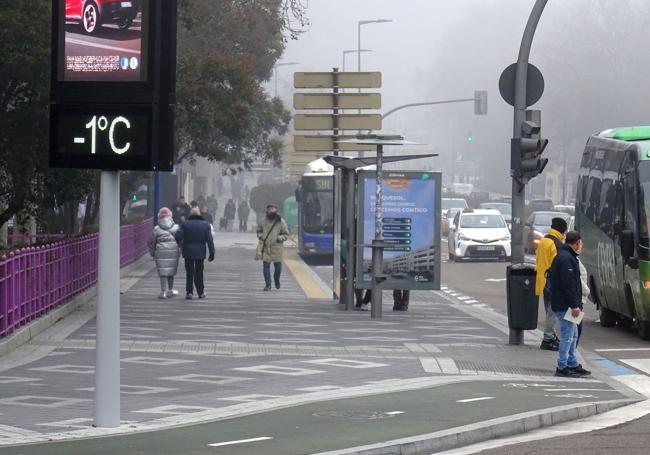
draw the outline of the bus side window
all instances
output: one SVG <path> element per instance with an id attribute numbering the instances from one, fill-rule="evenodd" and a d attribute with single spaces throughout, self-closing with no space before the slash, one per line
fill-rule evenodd
<path id="1" fill-rule="evenodd" d="M 637 192 L 636 183 L 637 177 L 634 160 L 628 155 L 624 163 L 623 170 L 623 182 L 622 182 L 624 197 L 624 208 L 623 229 L 631 231 L 634 233 L 635 245 L 635 252 L 638 244 L 638 236 L 637 221 L 638 217 L 637 196 Z"/>

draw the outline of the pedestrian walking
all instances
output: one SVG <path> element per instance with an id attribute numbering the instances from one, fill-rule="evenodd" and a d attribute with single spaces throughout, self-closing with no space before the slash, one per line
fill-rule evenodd
<path id="1" fill-rule="evenodd" d="M 213 220 L 217 218 L 218 213 L 218 205 L 219 207 L 218 201 L 216 198 L 214 194 L 212 194 L 207 198 L 206 203 L 207 206 L 209 211 L 213 218 Z"/>
<path id="2" fill-rule="evenodd" d="M 173 288 L 174 278 L 177 272 L 178 264 L 180 256 L 180 249 L 175 239 L 175 235 L 180 228 L 173 220 L 172 211 L 166 207 L 162 207 L 158 214 L 158 224 L 154 227 L 149 244 L 149 250 L 152 257 L 154 258 L 158 274 L 160 278 L 161 292 L 159 296 L 162 299 L 173 297 L 179 293 Z"/>
<path id="3" fill-rule="evenodd" d="M 565 244 L 560 248 L 549 272 L 551 299 L 551 306 L 557 318 L 560 322 L 560 339 L 557 366 L 555 375 L 561 377 L 569 377 L 573 378 L 586 376 L 591 373 L 578 363 L 576 352 L 578 333 L 578 322 L 570 319 L 581 317 L 582 289 L 578 257 L 582 249 L 582 242 L 580 233 L 576 231 L 570 231 L 566 236 Z"/>
<path id="4" fill-rule="evenodd" d="M 546 285 L 546 273 L 563 244 L 564 239 L 564 235 L 567 229 L 567 222 L 562 218 L 557 217 L 551 220 L 551 227 L 546 236 L 540 240 L 536 254 L 536 296 L 542 296 L 546 315 L 543 330 L 544 334 L 543 339 L 540 345 L 540 349 L 546 350 L 557 351 L 559 347 L 559 340 L 554 329 L 557 323 L 557 320 L 551 308 L 550 296 L 548 292 L 544 292 Z"/>
<path id="5" fill-rule="evenodd" d="M 176 203 L 172 206 L 173 220 L 176 224 L 182 224 L 189 217 L 191 208 L 187 203 L 183 195 L 181 195 Z"/>
<path id="6" fill-rule="evenodd" d="M 404 290 L 394 289 L 393 292 L 393 298 L 394 302 L 393 311 L 406 311 L 408 310 L 410 295 L 410 290 Z"/>
<path id="7" fill-rule="evenodd" d="M 206 221 L 212 226 L 214 223 L 213 217 L 212 216 L 208 209 L 207 205 L 203 205 L 200 209 L 200 214 L 202 218 Z"/>
<path id="8" fill-rule="evenodd" d="M 209 253 L 208 261 L 213 262 L 215 255 L 215 249 L 213 239 L 211 225 L 201 217 L 198 208 L 193 208 L 188 219 L 178 230 L 175 236 L 176 240 L 181 247 L 185 265 L 186 275 L 186 299 L 191 300 L 193 296 L 194 287 L 196 287 L 197 294 L 200 299 L 204 299 L 206 296 L 204 285 L 204 263 L 206 256 L 206 247 Z"/>
<path id="9" fill-rule="evenodd" d="M 229 199 L 224 209 L 224 217 L 226 221 L 226 228 L 228 232 L 232 232 L 233 228 L 234 221 L 236 214 L 236 207 L 233 199 Z"/>
<path id="10" fill-rule="evenodd" d="M 239 231 L 244 233 L 248 231 L 248 220 L 250 213 L 250 208 L 248 203 L 246 200 L 242 200 L 239 205 L 237 212 L 238 217 L 239 221 Z"/>
<path id="11" fill-rule="evenodd" d="M 356 289 L 355 294 L 356 300 L 355 309 L 359 311 L 368 311 L 368 305 L 371 301 L 371 289 L 362 290 L 364 289 Z"/>
<path id="12" fill-rule="evenodd" d="M 287 241 L 289 235 L 288 228 L 285 222 L 277 212 L 277 207 L 270 203 L 266 208 L 266 217 L 258 224 L 256 232 L 259 240 L 258 250 L 256 257 L 263 261 L 263 274 L 265 281 L 264 291 L 270 291 L 272 285 L 270 267 L 272 262 L 274 266 L 274 273 L 273 278 L 276 289 L 280 289 L 281 285 L 280 281 L 282 269 L 282 259 L 284 246 L 284 242 Z"/>

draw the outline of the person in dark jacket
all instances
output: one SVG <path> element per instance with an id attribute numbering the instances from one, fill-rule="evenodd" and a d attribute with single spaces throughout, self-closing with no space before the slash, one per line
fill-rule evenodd
<path id="1" fill-rule="evenodd" d="M 393 311 L 407 311 L 408 309 L 410 297 L 410 290 L 404 290 L 394 289 L 393 292 L 393 298 L 394 302 Z"/>
<path id="2" fill-rule="evenodd" d="M 566 234 L 565 244 L 559 250 L 550 269 L 550 277 L 551 307 L 560 323 L 560 338 L 556 376 L 573 378 L 589 375 L 589 371 L 584 369 L 578 362 L 576 352 L 576 346 L 578 334 L 578 327 L 574 322 L 564 319 L 569 312 L 573 317 L 577 317 L 581 314 L 582 296 L 582 289 L 578 256 L 582 249 L 582 240 L 579 232 L 572 231 Z"/>
<path id="3" fill-rule="evenodd" d="M 204 261 L 206 257 L 206 246 L 209 251 L 209 255 L 208 259 L 211 263 L 215 257 L 215 249 L 212 234 L 212 230 L 210 224 L 201 217 L 198 208 L 193 208 L 187 221 L 180 228 L 175 235 L 176 241 L 181 245 L 182 253 L 184 258 L 186 273 L 186 299 L 191 300 L 193 297 L 193 288 L 196 287 L 197 293 L 200 299 L 206 298 L 203 275 L 204 269 Z"/>
<path id="4" fill-rule="evenodd" d="M 189 216 L 191 208 L 185 200 L 184 196 L 180 195 L 176 203 L 172 206 L 173 218 L 174 222 L 179 225 L 186 221 Z"/>

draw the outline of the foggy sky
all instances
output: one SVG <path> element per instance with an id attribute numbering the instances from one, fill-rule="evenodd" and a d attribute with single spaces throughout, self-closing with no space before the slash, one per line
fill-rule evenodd
<path id="1" fill-rule="evenodd" d="M 327 71 L 341 66 L 342 50 L 357 48 L 357 20 L 392 19 L 393 23 L 365 25 L 362 29 L 362 47 L 374 50 L 362 55 L 362 70 L 383 72 L 382 112 L 405 103 L 472 97 L 475 89 L 489 90 L 489 116 L 474 116 L 472 103 L 416 108 L 396 113 L 384 122 L 384 132 L 405 134 L 409 138 L 427 144 L 421 151 L 434 151 L 442 155 L 437 160 L 438 167 L 446 172 L 454 155 L 461 154 L 465 162 L 473 161 L 483 174 L 486 189 L 506 192 L 509 187 L 509 139 L 512 134 L 512 108 L 503 101 L 498 91 L 498 80 L 502 70 L 516 59 L 522 34 L 534 0 L 310 0 L 307 12 L 312 26 L 296 40 L 289 42 L 282 61 L 300 62 L 300 66 L 280 68 L 278 75 L 280 96 L 291 106 L 293 71 Z M 650 6 L 641 0 L 549 0 L 533 44 L 531 61 L 541 69 L 546 79 L 546 92 L 534 108 L 542 109 L 543 135 L 551 140 L 547 154 L 551 159 L 548 170 L 562 163 L 561 155 L 566 152 L 568 164 L 574 172 L 588 135 L 610 127 L 650 123 L 646 101 L 650 92 L 644 75 L 649 66 L 644 19 L 650 11 Z M 356 71 L 356 54 L 349 54 L 346 69 Z M 470 131 L 474 141 L 466 142 Z"/>

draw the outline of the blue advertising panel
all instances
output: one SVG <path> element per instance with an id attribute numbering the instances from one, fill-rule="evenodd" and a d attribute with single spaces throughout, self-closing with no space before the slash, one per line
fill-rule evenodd
<path id="1" fill-rule="evenodd" d="M 383 289 L 440 289 L 440 233 L 441 173 L 419 172 L 386 172 L 384 175 L 382 210 L 382 242 L 392 245 L 384 249 L 383 262 L 383 273 L 390 276 L 383 285 Z M 357 223 L 358 243 L 364 248 L 358 248 L 357 265 L 357 288 L 369 289 L 371 285 L 371 268 L 372 250 L 370 246 L 375 237 L 376 177 L 373 171 L 364 171 L 359 173 L 359 212 L 362 217 Z"/>

